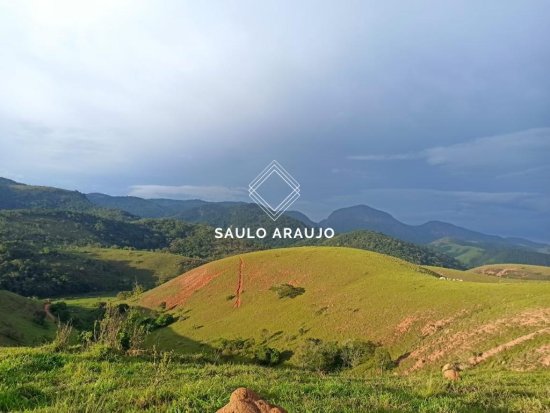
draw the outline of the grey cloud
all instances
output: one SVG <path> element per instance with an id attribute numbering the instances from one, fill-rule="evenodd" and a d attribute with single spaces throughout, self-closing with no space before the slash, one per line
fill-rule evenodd
<path id="1" fill-rule="evenodd" d="M 199 197 L 239 199 L 238 187 L 245 186 L 272 158 L 281 161 L 304 186 L 299 208 L 318 217 L 352 202 L 383 206 L 387 211 L 417 215 L 428 211 L 440 219 L 455 220 L 457 204 L 477 205 L 471 226 L 507 225 L 516 220 L 516 211 L 502 205 L 522 204 L 524 236 L 536 231 L 542 219 L 532 211 L 544 203 L 535 195 L 501 197 L 498 211 L 488 195 L 455 195 L 450 192 L 548 194 L 548 109 L 550 105 L 550 56 L 548 47 L 550 2 L 542 0 L 503 2 L 498 0 L 453 2 L 301 1 L 182 2 L 175 0 L 156 2 L 137 0 L 78 2 L 66 0 L 0 1 L 0 167 L 8 177 L 24 177 L 25 182 L 60 186 L 90 192 L 125 194 L 129 191 L 147 196 Z M 362 193 L 366 188 L 416 188 L 420 186 L 449 193 L 423 193 L 424 200 L 415 201 L 414 194 Z M 412 201 L 405 211 L 404 196 Z"/>
<path id="2" fill-rule="evenodd" d="M 155 185 L 135 185 L 130 188 L 129 195 L 145 198 L 160 198 L 183 199 L 200 199 L 210 201 L 239 201 L 246 200 L 248 192 L 246 188 L 230 188 L 222 186 L 199 186 L 187 185 L 177 186 Z"/>
<path id="3" fill-rule="evenodd" d="M 423 160 L 433 166 L 444 166 L 458 170 L 464 168 L 480 168 L 485 169 L 489 168 L 494 171 L 502 169 L 508 171 L 530 166 L 529 171 L 542 170 L 547 166 L 532 167 L 536 165 L 542 165 L 546 163 L 550 154 L 550 128 L 539 128 L 501 135 L 480 138 L 452 145 L 432 147 L 416 152 L 373 155 L 356 155 L 348 156 L 349 160 L 381 161 Z"/>

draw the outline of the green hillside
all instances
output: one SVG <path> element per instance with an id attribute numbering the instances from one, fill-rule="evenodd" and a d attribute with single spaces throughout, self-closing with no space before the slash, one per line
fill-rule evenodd
<path id="1" fill-rule="evenodd" d="M 93 244 L 105 246 L 113 246 L 141 248 L 157 248 L 166 241 L 162 235 L 143 225 L 139 225 L 134 221 L 108 218 L 89 213 L 55 210 L 18 210 L 16 211 L 0 211 L 0 242 L 8 242 L 19 241 L 43 246 L 66 245 L 86 245 Z"/>
<path id="2" fill-rule="evenodd" d="M 22 346 L 37 345 L 51 341 L 55 334 L 55 324 L 47 319 L 43 310 L 43 303 L 39 301 L 26 298 L 4 290 L 0 290 L 0 346 Z"/>
<path id="3" fill-rule="evenodd" d="M 28 296 L 34 295 L 44 297 L 94 292 L 130 290 L 136 282 L 146 288 L 150 288 L 201 264 L 202 260 L 161 252 L 139 251 L 91 247 L 69 248 L 36 248 L 19 245 L 0 245 L 0 289 L 4 289 Z"/>
<path id="4" fill-rule="evenodd" d="M 494 278 L 501 279 L 537 280 L 550 281 L 550 267 L 529 265 L 511 264 L 494 264 L 492 265 L 486 265 L 472 269 L 471 272 Z"/>
<path id="5" fill-rule="evenodd" d="M 337 234 L 334 238 L 323 241 L 318 245 L 355 248 L 368 250 L 392 256 L 417 264 L 439 266 L 449 268 L 462 268 L 462 264 L 453 258 L 447 255 L 426 247 L 399 240 L 380 233 L 363 230 L 341 234 Z"/>
<path id="6" fill-rule="evenodd" d="M 0 178 L 0 209 L 16 209 L 39 208 L 54 208 L 74 210 L 85 210 L 93 208 L 93 204 L 82 194 L 77 191 L 70 191 L 51 187 L 27 185 L 3 178 Z"/>
<path id="7" fill-rule="evenodd" d="M 436 273 L 441 277 L 451 280 L 465 281 L 472 282 L 493 283 L 506 282 L 514 282 L 514 280 L 508 279 L 504 279 L 476 273 L 471 270 L 467 270 L 465 271 L 441 267 L 433 266 L 424 266 L 424 268 L 428 269 Z"/>
<path id="8" fill-rule="evenodd" d="M 473 354 L 490 354 L 489 361 L 506 356 L 506 363 L 512 365 L 527 360 L 534 366 L 540 366 L 537 351 L 549 337 L 550 310 L 547 298 L 550 294 L 550 284 L 542 282 L 518 283 L 478 283 L 443 280 L 434 272 L 398 259 L 371 252 L 345 248 L 317 247 L 303 247 L 256 252 L 209 263 L 143 294 L 137 304 L 151 308 L 167 307 L 180 317 L 176 323 L 156 333 L 151 341 L 162 347 L 184 349 L 189 340 L 215 345 L 220 338 L 251 337 L 283 350 L 295 351 L 306 338 L 342 341 L 354 338 L 379 342 L 390 350 L 393 359 L 399 360 L 399 370 L 413 371 L 426 366 L 432 368 L 453 360 L 468 361 Z M 298 291 L 294 298 L 280 298 L 280 291 Z M 498 347 L 509 342 L 513 343 L 505 353 Z"/>
<path id="9" fill-rule="evenodd" d="M 465 266 L 470 268 L 488 264 L 514 263 L 531 265 L 550 266 L 550 254 L 543 253 L 523 248 L 512 248 L 485 243 L 476 243 L 468 242 L 447 238 L 443 238 L 428 244 L 433 248 L 456 259 Z"/>

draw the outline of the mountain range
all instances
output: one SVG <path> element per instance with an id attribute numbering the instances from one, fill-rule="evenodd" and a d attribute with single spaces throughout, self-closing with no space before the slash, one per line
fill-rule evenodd
<path id="1" fill-rule="evenodd" d="M 335 210 L 325 219 L 317 223 L 298 211 L 287 211 L 275 224 L 255 204 L 242 202 L 211 202 L 200 200 L 146 199 L 130 196 L 112 196 L 100 193 L 83 194 L 79 192 L 49 187 L 28 185 L 0 177 L 0 209 L 60 209 L 74 211 L 90 212 L 101 210 L 104 215 L 108 210 L 112 214 L 126 214 L 141 218 L 169 218 L 187 222 L 204 224 L 215 227 L 240 226 L 258 227 L 289 226 L 311 226 L 332 227 L 338 234 L 361 230 L 375 231 L 407 242 L 428 246 L 457 259 L 466 266 L 474 266 L 491 263 L 508 262 L 543 265 L 550 265 L 550 246 L 520 238 L 509 238 L 486 234 L 440 221 L 430 221 L 420 225 L 411 225 L 401 222 L 390 214 L 365 205 L 358 205 Z M 286 245 L 283 241 L 279 246 Z"/>

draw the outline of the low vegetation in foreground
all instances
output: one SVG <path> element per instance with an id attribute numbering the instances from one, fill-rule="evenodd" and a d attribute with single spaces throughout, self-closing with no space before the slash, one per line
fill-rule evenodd
<path id="1" fill-rule="evenodd" d="M 13 348 L 0 350 L 0 411 L 75 412 L 198 412 L 203 413 L 214 412 L 225 404 L 234 389 L 242 386 L 252 388 L 271 402 L 286 408 L 290 412 L 465 412 L 547 412 L 550 399 L 546 372 L 538 371 L 528 373 L 493 370 L 479 370 L 463 376 L 462 380 L 448 383 L 438 374 L 419 374 L 403 377 L 382 372 L 359 375 L 344 373 L 327 374 L 286 367 L 263 367 L 255 365 L 229 363 L 219 360 L 204 360 L 197 356 L 184 356 L 167 353 L 150 353 L 134 356 L 102 351 L 102 347 L 95 346 L 85 350 L 70 349 L 54 353 L 50 347 L 37 349 Z"/>

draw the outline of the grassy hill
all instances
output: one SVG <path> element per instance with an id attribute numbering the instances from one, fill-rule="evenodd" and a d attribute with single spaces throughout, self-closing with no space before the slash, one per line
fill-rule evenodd
<path id="1" fill-rule="evenodd" d="M 388 348 L 402 371 L 413 371 L 426 367 L 435 368 L 449 361 L 458 360 L 468 363 L 473 354 L 489 354 L 487 362 L 506 358 L 507 365 L 539 367 L 543 356 L 538 357 L 549 337 L 550 310 L 547 298 L 550 294 L 550 283 L 539 282 L 519 283 L 478 283 L 443 280 L 434 272 L 398 259 L 371 252 L 345 248 L 319 247 L 304 247 L 264 251 L 232 257 L 206 264 L 143 294 L 138 304 L 150 308 L 167 307 L 180 317 L 177 322 L 155 334 L 152 340 L 162 347 L 177 348 L 189 340 L 213 345 L 221 338 L 251 337 L 283 350 L 293 351 L 307 338 L 342 341 L 354 338 L 379 342 Z M 279 298 L 281 288 L 299 291 L 295 298 Z"/>
<path id="2" fill-rule="evenodd" d="M 529 265 L 511 264 L 495 264 L 491 265 L 487 265 L 475 268 L 470 271 L 472 272 L 486 276 L 491 276 L 492 278 L 503 279 L 535 280 L 550 281 L 550 267 Z"/>
<path id="3" fill-rule="evenodd" d="M 70 191 L 51 187 L 27 185 L 3 178 L 0 178 L 0 209 L 16 209 L 39 208 L 56 208 L 74 210 L 85 210 L 93 208 L 93 204 L 87 199 L 85 195 L 75 191 Z"/>
<path id="4" fill-rule="evenodd" d="M 28 296 L 33 295 L 43 297 L 95 292 L 130 290 L 136 282 L 146 288 L 151 288 L 161 283 L 203 263 L 202 260 L 163 252 L 139 251 L 110 248 L 87 247 L 71 248 L 33 248 L 26 246 L 12 246 L 8 248 L 4 245 L 0 245 L 0 289 L 4 289 Z"/>
<path id="5" fill-rule="evenodd" d="M 344 247 L 363 249 L 372 251 L 392 256 L 417 264 L 439 266 L 447 268 L 462 268 L 462 265 L 455 259 L 443 253 L 438 252 L 430 248 L 399 240 L 380 233 L 369 231 L 361 230 L 342 234 L 338 234 L 334 238 L 322 241 L 317 245 Z"/>
<path id="6" fill-rule="evenodd" d="M 488 243 L 478 242 L 474 243 L 448 238 L 442 238 L 429 244 L 429 246 L 443 253 L 455 258 L 465 266 L 470 268 L 488 264 L 511 263 L 515 263 L 546 266 L 550 266 L 550 254 L 527 249 L 523 247 L 519 248 L 512 248 Z"/>
<path id="7" fill-rule="evenodd" d="M 38 345 L 50 341 L 55 334 L 55 324 L 43 318 L 43 324 L 40 323 L 41 315 L 37 313 L 43 310 L 43 303 L 39 301 L 26 298 L 4 290 L 0 290 L 0 346 Z"/>

